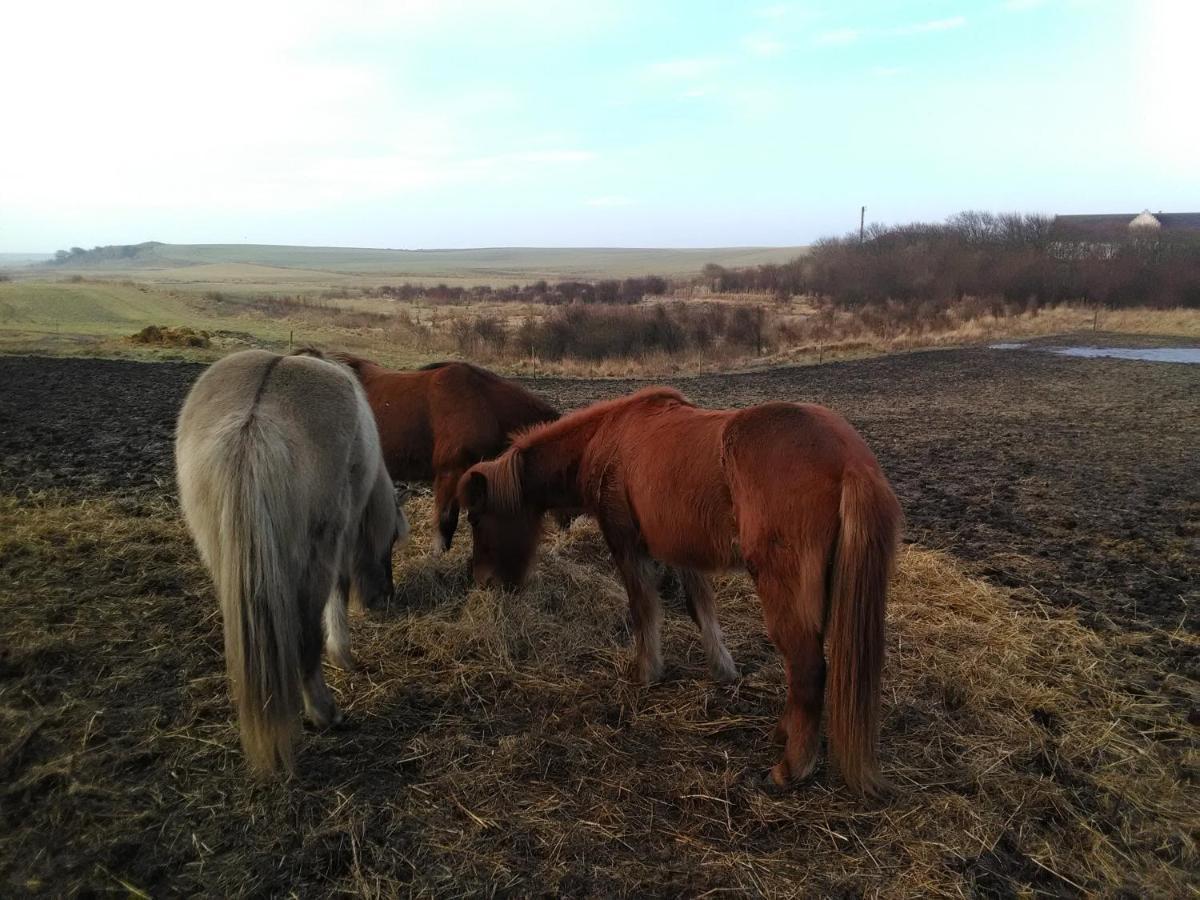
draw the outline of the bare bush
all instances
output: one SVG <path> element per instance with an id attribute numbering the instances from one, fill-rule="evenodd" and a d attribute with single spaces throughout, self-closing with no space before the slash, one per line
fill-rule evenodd
<path id="1" fill-rule="evenodd" d="M 717 304 L 659 303 L 649 307 L 594 307 L 578 304 L 556 311 L 540 322 L 527 321 L 520 327 L 518 343 L 532 354 L 548 360 L 576 359 L 591 360 L 633 358 L 653 354 L 673 355 L 691 351 L 705 351 L 716 348 L 762 353 L 769 344 L 770 316 L 762 307 L 739 307 L 731 314 Z"/>

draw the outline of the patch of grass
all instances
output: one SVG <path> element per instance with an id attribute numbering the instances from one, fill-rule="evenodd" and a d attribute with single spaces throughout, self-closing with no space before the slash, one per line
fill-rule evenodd
<path id="1" fill-rule="evenodd" d="M 668 679 L 648 689 L 629 683 L 625 601 L 596 528 L 585 521 L 549 536 L 531 584 L 520 595 L 477 590 L 466 583 L 467 537 L 436 562 L 428 557 L 430 502 L 426 495 L 410 502 L 414 542 L 398 554 L 395 608 L 352 623 L 359 672 L 328 672 L 348 720 L 343 730 L 302 736 L 298 776 L 288 783 L 253 781 L 242 762 L 223 673 L 217 605 L 172 501 L 156 496 L 81 501 L 39 495 L 0 499 L 0 774 L 0 883 L 58 894 L 93 889 L 163 892 L 423 894 L 482 891 L 577 894 L 699 894 L 712 889 L 768 896 L 845 893 L 938 896 L 1072 892 L 1171 895 L 1197 889 L 1196 808 L 1177 749 L 1196 735 L 1152 698 L 1112 688 L 1123 657 L 1148 640 L 1196 642 L 1187 634 L 1098 637 L 1070 617 L 1031 611 L 936 552 L 910 547 L 902 553 L 891 605 L 882 748 L 885 771 L 903 790 L 890 806 L 869 806 L 850 797 L 827 767 L 811 783 L 781 797 L 765 796 L 755 783 L 776 755 L 768 736 L 784 700 L 780 665 L 764 634 L 758 604 L 744 575 L 718 579 L 719 613 L 743 677 L 732 687 L 709 682 L 695 629 L 682 611 L 668 612 L 664 636 Z"/>

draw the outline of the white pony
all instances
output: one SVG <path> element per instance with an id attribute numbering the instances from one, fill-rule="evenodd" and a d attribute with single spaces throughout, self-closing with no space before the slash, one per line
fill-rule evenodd
<path id="1" fill-rule="evenodd" d="M 408 524 L 398 506 L 382 457 L 374 419 L 359 382 L 348 369 L 310 350 L 289 357 L 251 349 L 228 356 L 206 370 L 191 389 L 178 419 L 175 447 L 178 485 L 185 519 L 214 582 L 223 615 L 226 664 L 238 711 L 243 746 L 251 766 L 263 772 L 292 768 L 292 749 L 301 710 L 320 728 L 342 719 L 321 672 L 322 617 L 325 623 L 325 645 L 333 663 L 352 669 L 346 613 L 351 588 L 368 608 L 390 600 L 393 590 L 391 557 L 395 541 L 407 538 Z"/>

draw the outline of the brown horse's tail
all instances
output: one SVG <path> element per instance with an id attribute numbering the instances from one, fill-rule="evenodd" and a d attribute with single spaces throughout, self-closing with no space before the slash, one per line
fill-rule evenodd
<path id="1" fill-rule="evenodd" d="M 301 623 L 296 566 L 289 556 L 301 553 L 295 547 L 305 539 L 303 533 L 293 534 L 298 517 L 291 508 L 288 480 L 293 469 L 284 439 L 258 416 L 227 437 L 219 453 L 226 458 L 217 461 L 217 520 L 220 524 L 219 550 L 211 566 L 223 613 L 226 664 L 237 707 L 243 747 L 251 767 L 263 773 L 280 768 L 291 771 L 293 743 L 302 707 L 299 643 Z"/>
<path id="2" fill-rule="evenodd" d="M 878 796 L 888 788 L 879 771 L 877 749 L 879 722 L 881 673 L 884 657 L 886 595 L 903 514 L 893 493 L 880 471 L 855 467 L 848 470 L 843 481 L 840 508 L 840 529 L 831 572 L 828 618 L 826 627 L 828 666 L 828 732 L 831 749 L 849 786 L 865 796 Z"/>

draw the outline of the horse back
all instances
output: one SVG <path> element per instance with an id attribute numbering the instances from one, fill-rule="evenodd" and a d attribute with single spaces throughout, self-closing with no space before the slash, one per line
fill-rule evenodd
<path id="1" fill-rule="evenodd" d="M 192 388 L 179 418 L 178 431 L 182 438 L 220 440 L 229 432 L 258 420 L 283 437 L 305 460 L 346 459 L 349 442 L 370 439 L 361 433 L 367 417 L 361 394 L 350 374 L 336 364 L 311 356 L 281 356 L 266 351 L 252 350 L 233 354 L 210 366 Z"/>
<path id="2" fill-rule="evenodd" d="M 445 363 L 429 372 L 431 417 L 433 422 L 434 468 L 468 465 L 497 456 L 507 448 L 513 434 L 535 425 L 559 418 L 557 411 L 543 400 L 522 387 L 491 372 L 467 363 Z"/>
<path id="3" fill-rule="evenodd" d="M 701 569 L 723 569 L 731 565 L 736 555 L 735 535 L 730 496 L 721 466 L 721 437 L 728 412 L 696 409 L 674 391 L 653 391 L 634 396 L 635 401 L 610 418 L 592 439 L 586 471 L 591 484 L 584 492 L 597 498 L 601 509 L 598 515 L 619 527 L 623 523 L 640 536 L 651 556 L 667 563 Z"/>
<path id="4" fill-rule="evenodd" d="M 412 372 L 397 372 L 360 358 L 341 356 L 362 382 L 377 424 L 385 461 L 393 480 L 432 480 L 440 471 L 456 469 L 499 454 L 507 447 L 511 434 L 535 424 L 557 418 L 557 412 L 538 397 L 515 384 L 472 364 L 452 361 L 435 363 Z"/>

